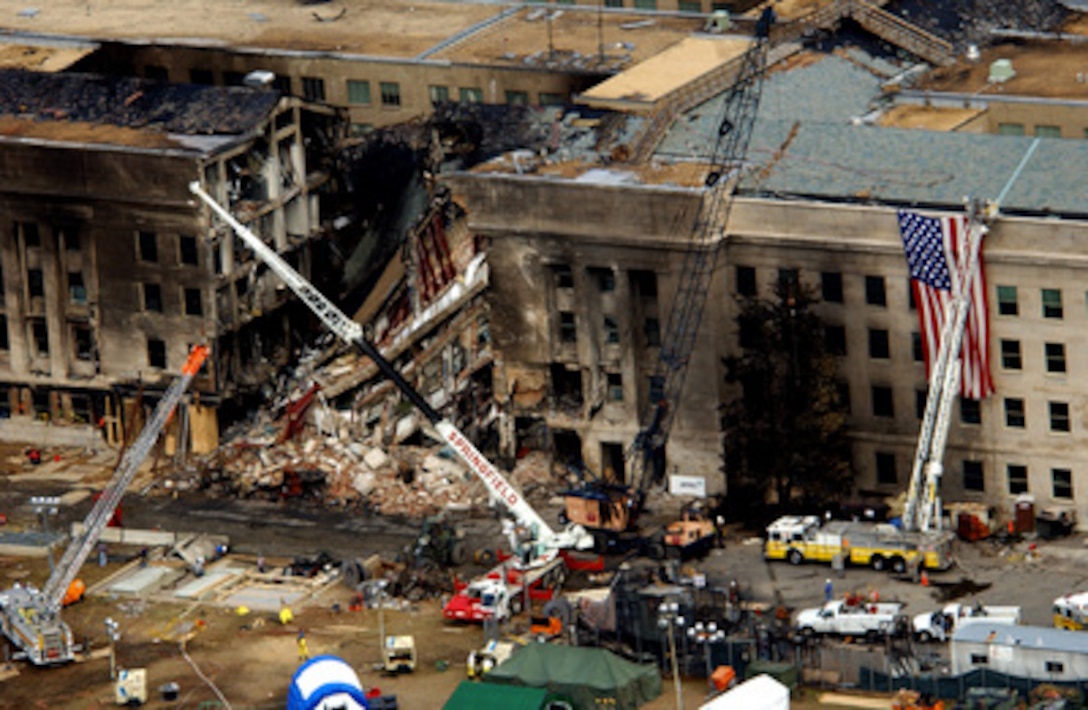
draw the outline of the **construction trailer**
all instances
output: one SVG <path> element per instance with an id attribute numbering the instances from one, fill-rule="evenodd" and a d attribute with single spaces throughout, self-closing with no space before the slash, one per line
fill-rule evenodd
<path id="1" fill-rule="evenodd" d="M 193 348 L 178 377 L 164 394 L 144 428 L 123 457 L 106 488 L 94 503 L 83 524 L 82 532 L 73 538 L 42 589 L 17 584 L 8 590 L 0 592 L 0 630 L 16 647 L 15 658 L 25 659 L 36 665 L 57 665 L 74 661 L 76 650 L 71 630 L 61 617 L 60 611 L 81 567 L 94 548 L 142 463 L 150 452 L 192 379 L 199 370 L 208 354 L 208 348 L 199 344 Z"/>
<path id="2" fill-rule="evenodd" d="M 1088 634 L 1070 633 L 1062 629 L 997 623 L 980 622 L 961 626 L 952 636 L 951 649 L 952 673 L 958 675 L 977 669 L 1000 672 L 1013 676 L 1043 681 L 1073 682 L 1088 677 Z"/>

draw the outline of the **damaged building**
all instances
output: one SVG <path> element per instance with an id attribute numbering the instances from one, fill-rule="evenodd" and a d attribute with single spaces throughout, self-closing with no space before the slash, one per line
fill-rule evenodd
<path id="1" fill-rule="evenodd" d="M 34 441 L 41 435 L 17 429 L 29 421 L 100 423 L 109 442 L 122 439 L 122 403 L 165 386 L 184 361 L 191 345 L 206 342 L 214 352 L 195 382 L 200 397 L 191 410 L 193 449 L 206 451 L 217 443 L 216 404 L 268 379 L 268 369 L 291 353 L 291 313 L 284 287 L 212 223 L 206 211 L 190 195 L 187 184 L 196 180 L 303 272 L 309 272 L 312 242 L 323 234 L 321 200 L 342 118 L 330 108 L 308 106 L 270 90 L 176 85 L 74 73 L 37 73 L 6 69 L 0 77 L 0 149 L 4 156 L 0 170 L 0 253 L 3 281 L 0 315 L 0 404 L 9 436 Z"/>

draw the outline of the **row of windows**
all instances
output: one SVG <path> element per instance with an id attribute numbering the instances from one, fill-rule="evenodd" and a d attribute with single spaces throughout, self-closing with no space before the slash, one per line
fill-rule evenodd
<path id="1" fill-rule="evenodd" d="M 1018 286 L 998 285 L 996 289 L 997 299 L 997 314 L 1003 316 L 1018 316 L 1020 312 L 1020 298 Z M 1044 288 L 1040 290 L 1041 314 L 1044 319 L 1060 319 L 1064 318 L 1063 295 L 1061 289 Z M 821 298 L 824 303 L 844 303 L 843 278 L 840 272 L 821 272 Z M 864 275 L 865 304 L 882 307 L 887 307 L 886 281 L 885 277 L 876 275 Z M 755 267 L 737 265 L 735 273 L 737 295 L 755 297 L 758 291 Z M 780 281 L 797 279 L 797 270 L 787 269 L 779 269 L 778 277 Z M 909 279 L 905 281 L 911 308 L 915 307 Z M 1088 291 L 1084 297 L 1088 305 Z"/>
<path id="2" fill-rule="evenodd" d="M 576 314 L 569 311 L 560 311 L 559 316 L 559 339 L 562 344 L 573 344 L 577 342 L 577 336 Z M 643 322 L 643 335 L 646 347 L 657 347 L 661 345 L 660 324 L 658 318 L 646 317 Z M 602 329 L 605 344 L 619 344 L 621 340 L 618 320 L 613 316 L 605 315 L 602 320 Z"/>
<path id="3" fill-rule="evenodd" d="M 1037 124 L 1033 127 L 1035 137 L 1058 138 L 1063 137 L 1061 127 L 1057 125 Z M 1026 135 L 1025 126 L 1023 123 L 1013 122 L 1002 122 L 998 124 L 998 134 L 1003 135 L 1009 135 L 1022 136 Z M 1083 137 L 1088 139 L 1088 127 L 1083 130 Z"/>
<path id="4" fill-rule="evenodd" d="M 162 288 L 158 283 L 142 283 L 143 310 L 150 312 L 165 313 Z M 182 288 L 181 293 L 181 298 L 184 314 L 191 316 L 203 316 L 202 294 L 200 288 Z"/>
<path id="5" fill-rule="evenodd" d="M 630 4 L 623 0 L 605 0 L 605 7 L 612 8 L 619 8 L 630 7 L 641 10 L 656 10 L 660 9 L 667 10 L 671 9 L 670 3 L 665 3 L 659 8 L 658 0 L 631 0 Z M 680 12 L 695 13 L 704 13 L 702 0 L 677 0 L 677 8 Z M 715 2 L 709 3 L 712 10 L 734 11 L 733 2 Z M 529 0 L 533 2 L 546 3 L 550 2 L 557 5 L 575 5 L 577 0 Z"/>
<path id="6" fill-rule="evenodd" d="M 158 234 L 154 232 L 141 230 L 136 233 L 136 253 L 139 260 L 144 262 L 155 263 L 160 262 L 160 252 L 159 248 L 160 238 Z M 177 237 L 177 248 L 176 255 L 177 263 L 181 265 L 199 265 L 198 247 L 196 237 L 190 235 L 180 234 Z"/>
<path id="7" fill-rule="evenodd" d="M 963 489 L 967 491 L 985 492 L 985 475 L 983 462 L 964 458 L 961 463 Z M 1058 467 L 1050 469 L 1051 491 L 1052 497 L 1058 499 L 1074 499 L 1073 473 L 1071 469 Z M 878 451 L 875 456 L 877 484 L 886 485 L 899 485 L 899 480 L 895 454 Z M 1016 463 L 1006 464 L 1006 488 L 1009 495 L 1017 495 L 1029 492 L 1029 471 L 1027 465 Z"/>
<path id="8" fill-rule="evenodd" d="M 93 359 L 93 341 L 91 327 L 82 325 L 71 325 L 71 342 L 75 359 L 82 361 L 89 361 Z M 35 319 L 30 322 L 31 329 L 30 334 L 35 353 L 39 356 L 48 356 L 50 352 L 50 344 L 47 325 L 44 319 Z M 6 351 L 10 349 L 8 329 L 8 322 L 6 316 L 0 314 L 0 351 Z"/>

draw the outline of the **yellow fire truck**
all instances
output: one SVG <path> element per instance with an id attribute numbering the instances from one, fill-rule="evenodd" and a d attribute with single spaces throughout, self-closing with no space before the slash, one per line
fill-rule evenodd
<path id="1" fill-rule="evenodd" d="M 927 533 L 905 532 L 890 524 L 865 522 L 829 521 L 825 523 L 815 516 L 784 516 L 774 521 L 767 529 L 764 555 L 767 560 L 785 560 L 796 565 L 807 561 L 831 563 L 837 558 L 848 564 L 871 567 L 876 570 L 890 569 L 898 574 L 921 565 L 925 569 L 944 570 L 953 564 L 951 533 Z"/>

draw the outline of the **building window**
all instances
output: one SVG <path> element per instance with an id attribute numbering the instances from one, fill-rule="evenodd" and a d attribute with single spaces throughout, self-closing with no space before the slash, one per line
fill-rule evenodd
<path id="1" fill-rule="evenodd" d="M 702 12 L 702 7 L 701 0 L 679 0 L 678 5 L 679 12 L 692 13 L 697 14 Z"/>
<path id="2" fill-rule="evenodd" d="M 799 269 L 794 269 L 780 268 L 778 271 L 778 285 L 782 291 L 788 294 L 794 294 L 799 283 Z"/>
<path id="3" fill-rule="evenodd" d="M 27 282 L 29 295 L 31 298 L 44 297 L 44 279 L 42 269 L 29 269 L 27 272 Z"/>
<path id="4" fill-rule="evenodd" d="M 197 241 L 194 236 L 182 234 L 178 236 L 179 250 L 179 263 L 186 265 L 198 265 L 198 258 Z"/>
<path id="5" fill-rule="evenodd" d="M 1061 291 L 1058 289 L 1042 289 L 1042 306 L 1044 318 L 1062 319 L 1063 313 Z"/>
<path id="6" fill-rule="evenodd" d="M 163 312 L 163 304 L 161 294 L 161 288 L 159 284 L 143 283 L 144 306 L 144 310 L 154 312 Z"/>
<path id="7" fill-rule="evenodd" d="M 401 104 L 400 85 L 396 82 L 380 82 L 380 88 L 381 102 L 383 107 L 399 107 Z"/>
<path id="8" fill-rule="evenodd" d="M 1054 498 L 1058 498 L 1073 499 L 1073 490 L 1072 471 L 1069 469 L 1056 468 L 1051 470 L 1052 478 L 1052 492 Z"/>
<path id="9" fill-rule="evenodd" d="M 24 246 L 28 249 L 40 247 L 40 234 L 37 223 L 31 222 L 17 222 L 16 227 L 17 231 L 22 233 Z"/>
<path id="10" fill-rule="evenodd" d="M 61 233 L 63 234 L 64 248 L 68 251 L 77 252 L 81 250 L 81 243 L 79 233 L 73 230 L 65 230 Z"/>
<path id="11" fill-rule="evenodd" d="M 1059 126 L 1055 125 L 1035 125 L 1035 136 L 1039 137 L 1056 138 L 1061 138 L 1061 130 Z"/>
<path id="12" fill-rule="evenodd" d="M 573 273 L 569 265 L 565 264 L 559 264 L 552 267 L 555 283 L 555 287 L 561 289 L 569 289 L 574 287 Z"/>
<path id="13" fill-rule="evenodd" d="M 184 288 L 185 314 L 193 316 L 203 316 L 202 297 L 201 292 L 199 288 Z"/>
<path id="14" fill-rule="evenodd" d="M 609 400 L 615 402 L 624 401 L 622 375 L 615 373 L 609 373 L 607 376 L 607 387 Z"/>
<path id="15" fill-rule="evenodd" d="M 483 103 L 483 93 L 482 89 L 475 87 L 463 87 L 459 89 L 459 99 L 460 103 L 473 104 Z"/>
<path id="16" fill-rule="evenodd" d="M 225 86 L 245 86 L 245 78 L 246 74 L 244 72 L 230 71 L 224 71 L 223 76 L 223 82 Z"/>
<path id="17" fill-rule="evenodd" d="M 656 0 L 634 0 L 634 8 L 641 10 L 657 10 L 657 4 Z"/>
<path id="18" fill-rule="evenodd" d="M 324 79 L 317 77 L 302 77 L 302 82 L 303 96 L 304 100 L 311 102 L 323 102 L 325 99 L 325 86 Z"/>
<path id="19" fill-rule="evenodd" d="M 911 312 L 916 311 L 917 307 L 914 288 L 912 281 L 908 277 L 907 286 L 907 293 L 908 307 Z"/>
<path id="20" fill-rule="evenodd" d="M 969 399 L 960 397 L 960 406 L 961 424 L 981 425 L 981 410 L 980 401 L 973 399 Z"/>
<path id="21" fill-rule="evenodd" d="M 825 347 L 828 354 L 836 356 L 845 356 L 847 352 L 846 334 L 845 327 L 840 325 L 824 325 L 825 341 Z"/>
<path id="22" fill-rule="evenodd" d="M 1050 401 L 1049 403 L 1050 421 L 1050 430 L 1053 432 L 1070 432 L 1070 426 L 1069 404 L 1065 402 Z"/>
<path id="23" fill-rule="evenodd" d="M 32 335 L 37 355 L 49 355 L 49 341 L 47 324 L 42 320 L 32 322 Z"/>
<path id="24" fill-rule="evenodd" d="M 736 290 L 737 294 L 747 297 L 754 297 L 757 291 L 756 282 L 756 271 L 754 267 L 744 266 L 737 266 L 735 271 L 736 277 Z"/>
<path id="25" fill-rule="evenodd" d="M 1026 465 L 1014 464 L 1007 465 L 1008 487 L 1009 493 L 1014 495 L 1028 492 L 1028 473 Z"/>
<path id="26" fill-rule="evenodd" d="M 1006 422 L 1007 426 L 1013 428 L 1024 428 L 1026 424 L 1025 407 L 1024 400 L 1019 398 L 1005 398 L 1004 403 Z"/>
<path id="27" fill-rule="evenodd" d="M 610 316 L 603 316 L 603 325 L 605 337 L 605 342 L 608 344 L 618 344 L 620 340 L 619 328 L 618 323 L 614 317 Z"/>
<path id="28" fill-rule="evenodd" d="M 612 269 L 604 268 L 590 267 L 588 270 L 590 276 L 595 282 L 600 292 L 611 292 L 615 290 L 615 275 Z"/>
<path id="29" fill-rule="evenodd" d="M 878 484 L 897 484 L 896 462 L 894 454 L 883 452 L 876 452 L 876 471 Z"/>
<path id="30" fill-rule="evenodd" d="M 1021 123 L 1009 123 L 1003 122 L 998 124 L 998 135 L 1008 135 L 1021 136 L 1025 135 L 1024 125 Z"/>
<path id="31" fill-rule="evenodd" d="M 866 303 L 870 305 L 881 306 L 886 306 L 885 279 L 881 276 L 866 276 L 865 281 Z"/>
<path id="32" fill-rule="evenodd" d="M 5 351 L 9 349 L 9 340 L 6 315 L 0 314 L 0 349 Z"/>
<path id="33" fill-rule="evenodd" d="M 194 68 L 190 70 L 190 84 L 209 85 L 207 86 L 214 85 L 214 76 L 211 70 Z"/>
<path id="34" fill-rule="evenodd" d="M 893 395 L 891 387 L 874 385 L 871 388 L 871 395 L 873 415 L 883 417 L 894 417 Z"/>
<path id="35" fill-rule="evenodd" d="M 964 490 L 971 491 L 984 492 L 985 488 L 983 465 L 981 461 L 962 460 L 963 474 L 963 484 Z"/>
<path id="36" fill-rule="evenodd" d="M 973 665 L 988 665 L 988 656 L 985 654 L 979 654 L 972 653 L 970 656 L 970 663 Z"/>
<path id="37" fill-rule="evenodd" d="M 605 0 L 605 6 L 611 8 L 621 8 L 625 6 L 623 0 Z"/>
<path id="38" fill-rule="evenodd" d="M 90 328 L 81 326 L 77 326 L 72 329 L 73 337 L 73 342 L 76 359 L 82 361 L 91 361 L 93 357 L 92 333 Z"/>
<path id="39" fill-rule="evenodd" d="M 1014 316 L 1018 316 L 1018 295 L 1016 286 L 997 286 L 998 308 L 999 315 Z"/>
<path id="40" fill-rule="evenodd" d="M 890 359 L 889 336 L 888 331 L 883 329 L 875 329 L 871 328 L 868 332 L 869 340 L 869 354 L 872 359 Z"/>
<path id="41" fill-rule="evenodd" d="M 660 324 L 658 318 L 647 317 L 644 321 L 644 335 L 647 347 L 658 347 L 661 345 Z"/>
<path id="42" fill-rule="evenodd" d="M 157 237 L 154 232 L 143 231 L 139 231 L 137 237 L 139 259 L 146 262 L 158 262 Z"/>
<path id="43" fill-rule="evenodd" d="M 1045 669 L 1047 673 L 1060 674 L 1064 672 L 1064 664 L 1061 662 L 1049 661 L 1045 661 Z"/>
<path id="44" fill-rule="evenodd" d="M 838 272 L 822 272 L 821 277 L 821 294 L 823 302 L 834 303 L 843 303 L 843 289 L 842 274 Z"/>
<path id="45" fill-rule="evenodd" d="M 524 106 L 529 104 L 529 96 L 527 91 L 506 90 L 505 93 L 505 101 L 507 105 L 519 105 Z"/>
<path id="46" fill-rule="evenodd" d="M 68 272 L 68 283 L 69 299 L 70 303 L 78 305 L 85 305 L 87 302 L 87 296 L 83 278 L 82 272 Z"/>
<path id="47" fill-rule="evenodd" d="M 577 340 L 577 335 L 575 314 L 572 312 L 560 312 L 559 329 L 560 327 L 560 341 L 564 343 L 575 343 Z"/>
<path id="48" fill-rule="evenodd" d="M 1018 370 L 1022 369 L 1022 362 L 1020 341 L 1016 340 L 1001 339 L 1000 343 L 1002 363 L 1002 367 L 1007 370 Z"/>
<path id="49" fill-rule="evenodd" d="M 566 103 L 565 95 L 560 93 L 544 92 L 539 92 L 539 102 L 541 106 L 560 106 Z"/>
<path id="50" fill-rule="evenodd" d="M 1062 373 L 1066 372 L 1065 347 L 1063 343 L 1045 343 L 1046 367 L 1047 371 L 1053 373 Z"/>
<path id="51" fill-rule="evenodd" d="M 276 90 L 282 94 L 287 95 L 292 95 L 292 78 L 289 76 L 276 74 L 274 78 L 273 85 Z"/>
<path id="52" fill-rule="evenodd" d="M 431 85 L 429 87 L 429 95 L 432 105 L 436 105 L 448 102 L 449 100 L 449 86 Z"/>
<path id="53" fill-rule="evenodd" d="M 147 347 L 148 363 L 150 367 L 162 369 L 166 369 L 166 346 L 165 342 L 159 339 L 151 338 L 147 338 Z"/>
<path id="54" fill-rule="evenodd" d="M 366 80 L 358 80 L 348 79 L 347 82 L 348 103 L 353 104 L 358 104 L 367 105 L 371 103 L 371 93 L 370 82 Z"/>
<path id="55" fill-rule="evenodd" d="M 922 338 L 920 333 L 916 331 L 911 333 L 911 348 L 913 361 L 918 362 L 924 361 L 924 354 Z"/>
<path id="56" fill-rule="evenodd" d="M 924 419 L 925 411 L 927 404 L 928 394 L 928 390 L 924 389 L 915 390 L 916 418 L 920 420 Z"/>
<path id="57" fill-rule="evenodd" d="M 358 138 L 366 135 L 373 131 L 374 129 L 373 125 L 368 123 L 356 123 L 354 122 L 349 124 L 348 132 L 350 137 Z"/>

